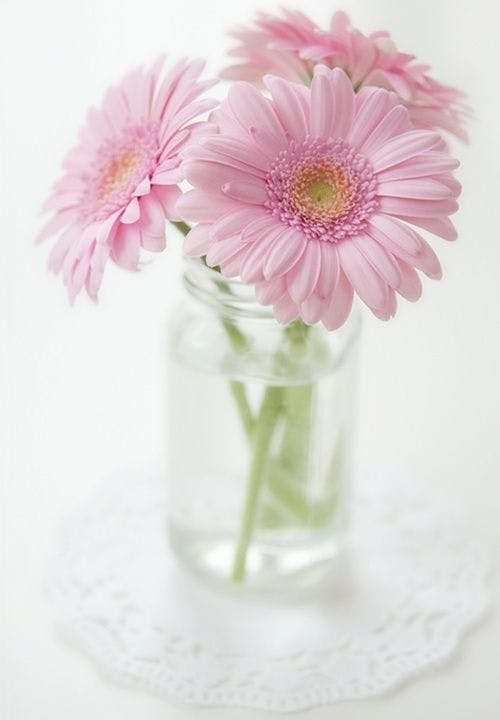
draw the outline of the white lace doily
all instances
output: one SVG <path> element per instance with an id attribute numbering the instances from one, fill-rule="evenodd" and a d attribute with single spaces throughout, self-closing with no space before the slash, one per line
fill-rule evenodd
<path id="1" fill-rule="evenodd" d="M 483 549 L 470 538 L 460 519 L 453 516 L 447 503 L 437 504 L 433 493 L 376 478 L 365 484 L 371 492 L 357 492 L 350 543 L 327 583 L 314 593 L 286 600 L 267 596 L 240 597 L 210 588 L 181 570 L 166 541 L 166 501 L 163 481 L 125 478 L 67 522 L 48 583 L 60 623 L 113 679 L 158 691 L 175 701 L 191 704 L 253 707 L 268 710 L 290 711 L 382 693 L 421 671 L 450 657 L 463 633 L 481 614 L 486 604 L 485 580 L 487 563 Z"/>

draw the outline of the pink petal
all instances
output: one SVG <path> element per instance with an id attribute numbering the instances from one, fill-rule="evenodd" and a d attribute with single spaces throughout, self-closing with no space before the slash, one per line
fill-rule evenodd
<path id="1" fill-rule="evenodd" d="M 375 214 L 371 216 L 368 227 L 368 233 L 381 244 L 384 245 L 384 239 L 388 238 L 405 252 L 411 255 L 415 255 L 419 253 L 420 249 L 420 237 L 411 227 L 388 215 L 379 214 Z M 372 230 L 375 229 L 375 234 Z"/>
<path id="2" fill-rule="evenodd" d="M 241 265 L 244 259 L 247 252 L 247 247 L 245 246 L 227 261 L 220 264 L 221 273 L 226 277 L 232 278 L 240 275 L 240 271 Z"/>
<path id="3" fill-rule="evenodd" d="M 419 249 L 417 253 L 410 254 L 402 249 L 401 245 L 396 244 L 392 238 L 396 238 L 396 235 L 391 237 L 382 234 L 374 228 L 370 227 L 369 231 L 372 237 L 389 252 L 399 259 L 403 260 L 408 264 L 420 269 L 433 279 L 440 279 L 442 272 L 440 264 L 437 257 L 432 249 L 424 239 L 413 230 L 408 228 L 419 242 Z"/>
<path id="4" fill-rule="evenodd" d="M 134 195 L 138 197 L 149 193 L 151 188 L 151 184 L 150 180 L 147 175 L 138 185 L 134 191 Z"/>
<path id="5" fill-rule="evenodd" d="M 351 82 L 345 72 L 339 68 L 335 68 L 331 73 L 331 81 L 335 97 L 335 112 L 331 132 L 332 137 L 337 138 L 345 138 L 351 126 L 354 112 L 354 91 Z"/>
<path id="6" fill-rule="evenodd" d="M 70 223 L 76 216 L 76 213 L 72 210 L 64 211 L 58 213 L 46 223 L 36 237 L 35 242 L 40 243 L 51 236 L 55 234 Z"/>
<path id="7" fill-rule="evenodd" d="M 282 226 L 277 226 L 274 231 L 269 233 L 265 232 L 255 238 L 250 245 L 240 269 L 240 275 L 243 282 L 247 283 L 251 283 L 264 280 L 263 265 L 270 250 L 279 239 L 283 233 L 287 232 L 286 228 Z"/>
<path id="8" fill-rule="evenodd" d="M 414 266 L 422 271 L 431 278 L 438 280 L 442 278 L 442 269 L 438 258 L 434 251 L 426 241 L 422 239 L 421 251 L 416 259 L 412 258 Z"/>
<path id="9" fill-rule="evenodd" d="M 269 169 L 269 162 L 261 155 L 255 152 L 254 148 L 234 138 L 226 137 L 219 137 L 215 136 L 203 141 L 203 147 L 208 149 L 223 156 L 237 161 L 257 171 L 263 178 Z"/>
<path id="10" fill-rule="evenodd" d="M 265 261 L 263 269 L 265 279 L 268 280 L 273 277 L 282 275 L 289 271 L 301 257 L 307 244 L 307 238 L 302 232 L 288 227 L 285 232 L 275 241 Z"/>
<path id="11" fill-rule="evenodd" d="M 286 275 L 288 293 L 294 302 L 300 304 L 308 298 L 316 287 L 321 267 L 321 241 L 315 240 L 309 240 L 300 259 Z"/>
<path id="12" fill-rule="evenodd" d="M 50 252 L 48 263 L 49 270 L 56 273 L 60 271 L 62 265 L 69 250 L 81 233 L 81 228 L 75 226 L 71 226 L 60 236 Z"/>
<path id="13" fill-rule="evenodd" d="M 440 183 L 446 186 L 450 191 L 453 197 L 458 197 L 462 190 L 462 186 L 460 182 L 452 175 L 447 173 L 448 174 L 441 174 L 432 176 L 430 179 Z"/>
<path id="14" fill-rule="evenodd" d="M 364 303 L 371 308 L 380 309 L 384 308 L 387 300 L 388 289 L 387 284 L 378 274 L 351 241 L 346 240 L 338 244 L 338 250 L 341 266 L 346 276 L 356 292 Z"/>
<path id="15" fill-rule="evenodd" d="M 169 185 L 176 184 L 180 182 L 185 179 L 184 174 L 182 169 L 179 165 L 174 168 L 167 170 L 159 171 L 161 170 L 156 170 L 152 176 L 151 181 L 155 186 L 164 185 Z"/>
<path id="16" fill-rule="evenodd" d="M 85 254 L 75 265 L 68 282 L 68 293 L 70 302 L 72 305 L 76 297 L 85 285 L 90 269 L 90 258 L 93 251 L 94 244 L 91 244 L 88 248 Z"/>
<path id="17" fill-rule="evenodd" d="M 413 268 L 402 260 L 398 260 L 401 274 L 401 281 L 397 291 L 401 296 L 410 301 L 413 302 L 417 301 L 420 297 L 422 292 L 422 285 L 419 277 Z"/>
<path id="18" fill-rule="evenodd" d="M 425 200 L 443 200 L 451 197 L 452 193 L 449 187 L 439 181 L 428 178 L 407 179 L 380 182 L 377 188 L 377 194 L 381 196 L 388 196 L 402 198 L 407 198 Z"/>
<path id="19" fill-rule="evenodd" d="M 374 172 L 378 173 L 388 168 L 401 163 L 413 157 L 436 147 L 439 143 L 441 139 L 438 134 L 429 131 L 413 130 L 397 136 L 387 142 L 381 147 L 368 155 L 372 165 Z"/>
<path id="20" fill-rule="evenodd" d="M 211 190 L 218 188 L 231 181 L 248 182 L 251 180 L 251 176 L 246 172 L 222 163 L 199 160 L 186 160 L 182 166 L 185 177 L 193 186 Z"/>
<path id="21" fill-rule="evenodd" d="M 401 280 L 401 275 L 398 264 L 394 257 L 379 244 L 369 236 L 362 234 L 352 238 L 352 241 L 370 264 L 377 272 L 383 280 L 385 280 L 390 287 L 397 289 Z"/>
<path id="22" fill-rule="evenodd" d="M 322 322 L 328 330 L 334 330 L 339 328 L 346 320 L 351 310 L 353 299 L 353 289 L 342 270 L 339 275 L 339 279 L 335 291 L 332 296 L 328 307 L 322 317 Z"/>
<path id="23" fill-rule="evenodd" d="M 310 121 L 311 129 L 311 133 L 314 137 L 327 138 L 331 136 L 331 129 L 335 108 L 335 99 L 332 85 L 329 77 L 322 72 L 317 72 L 317 65 L 311 87 Z"/>
<path id="24" fill-rule="evenodd" d="M 379 173 L 378 177 L 381 182 L 412 178 L 425 177 L 432 174 L 448 172 L 455 169 L 459 166 L 459 162 L 453 158 L 444 153 L 440 152 L 429 151 L 386 169 Z"/>
<path id="25" fill-rule="evenodd" d="M 430 218 L 434 218 L 443 215 L 447 215 L 455 213 L 458 209 L 458 204 L 456 200 L 451 198 L 443 200 L 423 200 L 407 198 L 401 198 L 381 196 L 379 202 L 379 207 L 382 212 L 398 216 L 409 216 Z"/>
<path id="26" fill-rule="evenodd" d="M 257 283 L 256 288 L 256 296 L 259 302 L 264 305 L 272 304 L 278 301 L 286 292 L 286 281 L 285 276 L 281 276 L 268 281 L 262 281 Z"/>
<path id="27" fill-rule="evenodd" d="M 90 259 L 90 267 L 86 278 L 85 285 L 88 295 L 95 301 L 97 301 L 97 295 L 101 285 L 106 264 L 109 257 L 110 250 L 107 246 L 97 244 Z"/>
<path id="28" fill-rule="evenodd" d="M 111 250 L 111 258 L 120 266 L 129 270 L 136 270 L 138 266 L 140 254 L 140 231 L 135 227 L 121 224 L 115 236 Z"/>
<path id="29" fill-rule="evenodd" d="M 200 224 L 193 228 L 192 228 L 185 238 L 183 245 L 183 252 L 187 255 L 197 257 L 206 255 L 212 243 L 209 236 L 210 225 L 204 224 Z"/>
<path id="30" fill-rule="evenodd" d="M 292 84 L 282 78 L 274 76 L 266 76 L 263 81 L 272 95 L 278 116 L 283 126 L 289 135 L 299 141 L 304 139 L 308 132 L 308 124 L 302 103 Z"/>
<path id="31" fill-rule="evenodd" d="M 200 222 L 213 222 L 217 220 L 222 213 L 237 209 L 237 204 L 233 201 L 221 194 L 214 193 L 210 193 L 204 190 L 194 189 L 181 195 L 176 204 L 176 211 L 179 216 L 186 220 L 190 220 Z"/>
<path id="32" fill-rule="evenodd" d="M 265 185 L 251 182 L 232 181 L 224 184 L 222 188 L 223 193 L 232 199 L 251 204 L 262 205 L 267 201 L 268 197 Z"/>
<path id="33" fill-rule="evenodd" d="M 166 245 L 166 239 L 165 235 L 156 236 L 150 235 L 143 231 L 141 234 L 141 246 L 146 250 L 153 252 L 161 252 L 165 249 Z"/>
<path id="34" fill-rule="evenodd" d="M 270 101 L 261 94 L 258 90 L 248 83 L 242 82 L 238 82 L 231 87 L 228 94 L 228 103 L 234 115 L 245 130 L 249 131 L 251 127 L 257 127 L 262 128 L 273 136 L 278 141 L 284 142 L 283 130 Z"/>
<path id="35" fill-rule="evenodd" d="M 316 289 L 317 294 L 322 298 L 330 298 L 337 284 L 340 270 L 340 265 L 337 250 L 334 244 L 329 242 L 321 242 L 321 267 Z"/>
<path id="36" fill-rule="evenodd" d="M 118 210 L 101 223 L 100 227 L 97 229 L 96 236 L 97 243 L 101 245 L 105 244 L 111 241 L 118 224 L 118 220 L 120 216 L 121 211 Z"/>
<path id="37" fill-rule="evenodd" d="M 136 222 L 140 217 L 141 213 L 139 204 L 138 200 L 135 196 L 128 204 L 120 218 L 120 222 L 124 224 L 132 224 Z"/>
<path id="38" fill-rule="evenodd" d="M 296 304 L 290 299 L 288 295 L 285 295 L 273 305 L 273 311 L 274 315 L 280 324 L 288 324 L 297 318 L 299 314 L 299 310 Z"/>
<path id="39" fill-rule="evenodd" d="M 412 224 L 422 228 L 446 240 L 453 241 L 457 239 L 457 232 L 453 224 L 450 219 L 446 217 L 426 218 L 418 218 L 407 216 L 401 216 L 401 220 Z"/>
<path id="40" fill-rule="evenodd" d="M 161 186 L 156 185 L 152 187 L 151 193 L 159 202 L 162 208 L 164 217 L 171 221 L 179 221 L 182 219 L 177 210 L 177 202 L 182 194 L 181 190 L 177 185 Z"/>
<path id="41" fill-rule="evenodd" d="M 262 231 L 266 231 L 269 233 L 281 224 L 277 218 L 266 211 L 265 213 L 261 215 L 247 224 L 242 231 L 242 235 L 245 240 L 250 240 L 257 235 L 260 235 Z"/>
<path id="42" fill-rule="evenodd" d="M 394 136 L 400 134 L 410 126 L 409 115 L 407 109 L 400 105 L 392 108 L 373 130 L 369 136 L 360 147 L 360 152 L 367 155 L 374 152 L 385 144 L 385 142 Z"/>
<path id="43" fill-rule="evenodd" d="M 244 231 L 252 226 L 254 222 L 261 221 L 263 218 L 268 219 L 269 215 L 266 210 L 265 214 L 253 208 L 247 208 L 235 207 L 227 213 L 219 217 L 213 224 L 210 229 L 210 237 L 215 241 L 223 240 L 226 237 L 231 237 L 240 231 Z"/>
<path id="44" fill-rule="evenodd" d="M 247 244 L 241 239 L 241 233 L 234 236 L 212 244 L 206 255 L 207 264 L 211 267 L 226 263 Z"/>
<path id="45" fill-rule="evenodd" d="M 360 90 L 356 96 L 355 101 L 355 112 L 352 125 L 349 131 L 347 138 L 348 142 L 359 149 L 367 138 L 386 115 L 390 104 L 390 99 L 382 88 L 366 87 Z"/>
<path id="46" fill-rule="evenodd" d="M 370 308 L 373 314 L 379 319 L 383 321 L 387 321 L 396 314 L 397 306 L 397 302 L 395 293 L 393 289 L 389 287 L 385 304 L 382 308 Z"/>
<path id="47" fill-rule="evenodd" d="M 252 126 L 249 131 L 250 135 L 256 146 L 265 157 L 274 162 L 281 149 L 285 146 L 285 143 L 278 144 L 275 137 L 264 128 L 261 127 L 257 126 Z"/>
<path id="48" fill-rule="evenodd" d="M 300 306 L 300 315 L 307 324 L 312 325 L 316 324 L 321 318 L 328 308 L 330 302 L 330 298 L 322 298 L 314 291 Z"/>
<path id="49" fill-rule="evenodd" d="M 141 198 L 140 202 L 141 214 L 141 218 L 138 224 L 139 228 L 149 234 L 155 236 L 165 235 L 165 216 L 162 204 L 155 194 L 151 193 Z"/>

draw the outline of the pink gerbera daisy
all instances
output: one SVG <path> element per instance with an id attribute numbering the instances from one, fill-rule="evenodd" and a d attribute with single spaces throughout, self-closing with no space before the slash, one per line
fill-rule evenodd
<path id="1" fill-rule="evenodd" d="M 430 246 L 411 225 L 418 225 L 446 239 L 455 239 L 455 231 L 447 215 L 456 211 L 460 186 L 450 173 L 458 164 L 447 152 L 444 142 L 436 132 L 413 128 L 406 108 L 396 102 L 393 94 L 381 88 L 365 88 L 356 94 L 346 73 L 317 65 L 310 88 L 268 75 L 264 81 L 272 97 L 268 99 L 250 83 L 236 83 L 212 117 L 220 133 L 186 147 L 183 169 L 193 188 L 177 201 L 178 213 L 199 223 L 187 236 L 184 249 L 188 255 L 205 256 L 209 265 L 218 265 L 226 276 L 240 276 L 243 281 L 256 284 L 257 298 L 264 304 L 273 304 L 277 320 L 286 323 L 300 315 L 309 325 L 321 321 L 331 330 L 341 325 L 349 314 L 354 290 L 379 318 L 388 319 L 396 310 L 396 292 L 412 301 L 420 296 L 421 284 L 415 268 L 436 279 L 442 275 L 439 261 Z"/>
<path id="2" fill-rule="evenodd" d="M 56 185 L 43 210 L 56 212 L 38 236 L 38 241 L 57 234 L 58 238 L 49 258 L 49 267 L 55 272 L 61 272 L 72 301 L 84 286 L 94 300 L 100 286 L 106 262 L 109 258 L 122 267 L 132 270 L 137 269 L 141 248 L 156 252 L 165 248 L 165 219 L 176 220 L 174 205 L 180 194 L 179 153 L 197 126 L 193 119 L 215 105 L 211 100 L 196 98 L 213 83 L 198 81 L 204 62 L 182 60 L 162 78 L 163 57 L 150 70 L 138 69 L 129 73 L 120 84 L 108 90 L 100 110 L 91 109 L 81 133 L 80 142 L 68 155 L 62 165 L 66 172 Z"/>
<path id="3" fill-rule="evenodd" d="M 226 69 L 223 74 L 226 78 L 258 81 L 269 72 L 297 81 L 309 83 L 315 63 L 322 63 L 331 68 L 340 67 L 346 71 L 356 89 L 370 85 L 383 87 L 397 93 L 401 103 L 408 107 L 413 123 L 421 127 L 438 128 L 446 130 L 465 140 L 467 136 L 463 128 L 464 119 L 471 113 L 464 102 L 464 95 L 456 89 L 438 82 L 428 74 L 429 66 L 417 62 L 414 55 L 399 52 L 389 34 L 384 31 L 377 31 L 367 36 L 352 26 L 345 12 L 336 12 L 332 17 L 328 31 L 322 30 L 303 13 L 284 10 L 280 17 L 260 12 L 252 29 L 235 31 L 233 35 L 240 43 L 230 54 L 240 59 L 239 63 Z"/>

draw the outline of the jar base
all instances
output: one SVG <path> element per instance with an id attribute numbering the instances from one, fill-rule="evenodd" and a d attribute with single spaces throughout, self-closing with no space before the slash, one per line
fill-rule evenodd
<path id="1" fill-rule="evenodd" d="M 298 537 L 295 542 L 274 542 L 258 539 L 253 541 L 247 552 L 244 577 L 240 580 L 232 579 L 232 570 L 235 551 L 234 536 L 221 533 L 195 533 L 170 522 L 169 527 L 169 536 L 171 547 L 184 566 L 191 572 L 212 584 L 223 585 L 234 589 L 251 590 L 262 592 L 274 592 L 282 590 L 302 590 L 318 584 L 331 572 L 333 562 L 339 554 L 341 546 L 337 534 L 327 533 L 315 533 L 314 541 L 308 534 L 307 539 Z"/>

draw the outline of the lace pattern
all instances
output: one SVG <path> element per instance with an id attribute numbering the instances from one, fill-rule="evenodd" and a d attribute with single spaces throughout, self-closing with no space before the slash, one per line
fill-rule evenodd
<path id="1" fill-rule="evenodd" d="M 58 621 L 115 681 L 159 691 L 173 701 L 190 704 L 250 707 L 267 710 L 292 711 L 343 700 L 376 696 L 451 656 L 465 630 L 481 616 L 488 600 L 485 583 L 488 562 L 483 548 L 470 537 L 458 512 L 451 512 L 449 502 L 437 502 L 434 494 L 381 476 L 360 485 L 354 500 L 354 517 L 350 544 L 328 580 L 313 593 L 303 593 L 292 599 L 269 596 L 245 597 L 207 587 L 183 571 L 169 549 L 166 536 L 166 495 L 163 481 L 123 478 L 66 522 L 48 582 Z"/>

